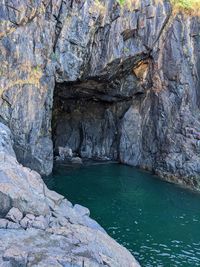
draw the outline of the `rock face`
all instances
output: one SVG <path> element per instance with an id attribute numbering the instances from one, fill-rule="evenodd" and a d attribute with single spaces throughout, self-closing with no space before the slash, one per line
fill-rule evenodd
<path id="1" fill-rule="evenodd" d="M 99 231 L 95 231 L 87 227 L 69 224 L 66 228 L 63 227 L 51 228 L 44 231 L 31 228 L 25 231 L 21 229 L 17 230 L 0 230 L 0 235 L 1 239 L 0 244 L 0 255 L 4 255 L 0 259 L 1 266 L 57 266 L 55 267 L 67 266 L 71 267 L 76 266 L 89 266 L 93 267 L 108 266 L 119 267 L 123 266 L 132 267 L 139 267 L 138 262 L 134 262 L 132 256 L 125 249 L 121 247 L 113 240 Z M 16 248 L 16 241 L 18 245 Z"/>
<path id="2" fill-rule="evenodd" d="M 56 153 L 58 146 L 66 145 L 82 157 L 100 159 L 114 159 L 124 163 L 154 171 L 166 180 L 186 185 L 193 188 L 199 188 L 200 180 L 200 160 L 199 151 L 200 140 L 199 95 L 199 65 L 200 55 L 198 47 L 200 41 L 198 33 L 200 28 L 199 18 L 181 14 L 175 14 L 169 1 L 158 2 L 145 1 L 135 1 L 131 7 L 120 8 L 115 1 L 105 1 L 98 5 L 87 1 L 78 4 L 74 1 L 72 10 L 68 13 L 68 24 L 63 20 L 58 40 L 55 49 L 59 63 L 56 75 L 56 83 L 53 114 L 53 139 Z M 79 15 L 75 20 L 73 16 L 74 12 Z"/>
<path id="3" fill-rule="evenodd" d="M 14 4 L 10 1 L 0 3 L 0 44 L 2 65 L 0 79 L 1 92 L 0 120 L 11 129 L 14 140 L 14 149 L 19 162 L 43 174 L 50 174 L 53 163 L 53 153 L 52 138 L 54 143 L 54 151 L 57 156 L 60 147 L 68 147 L 76 156 L 99 159 L 114 159 L 125 163 L 155 171 L 163 178 L 197 188 L 199 187 L 200 160 L 199 155 L 200 129 L 199 110 L 200 104 L 199 83 L 199 36 L 200 22 L 198 17 L 174 12 L 169 0 L 157 1 L 152 0 L 134 1 L 127 1 L 127 5 L 121 6 L 114 0 L 105 1 L 77 0 L 67 1 L 57 0 L 35 2 L 24 0 Z M 51 130 L 52 106 L 53 104 L 53 122 Z"/>
<path id="4" fill-rule="evenodd" d="M 18 160 L 27 166 L 39 171 L 43 174 L 51 172 L 53 155 L 52 153 L 51 130 L 50 121 L 51 123 L 51 105 L 54 85 L 53 68 L 51 60 L 51 54 L 53 50 L 55 31 L 55 22 L 51 21 L 51 17 L 59 11 L 59 1 L 54 5 L 51 16 L 48 15 L 50 11 L 46 1 L 38 1 L 34 2 L 27 0 L 23 1 L 1 1 L 0 8 L 0 44 L 1 56 L 0 95 L 0 115 L 1 121 L 8 125 L 12 131 L 14 139 L 14 147 Z"/>
<path id="5" fill-rule="evenodd" d="M 200 35 L 200 19 L 196 17 L 174 12 L 169 0 L 158 0 L 127 1 L 128 5 L 120 6 L 116 0 L 73 0 L 69 1 L 57 0 L 37 0 L 7 1 L 3 0 L 0 4 L 0 57 L 1 61 L 0 78 L 0 226 L 0 261 L 2 266 L 91 266 L 138 266 L 131 254 L 114 242 L 97 223 L 90 218 L 88 209 L 73 205 L 58 194 L 47 189 L 38 173 L 47 175 L 52 171 L 53 161 L 53 153 L 64 159 L 69 157 L 80 164 L 82 158 L 89 158 L 113 160 L 154 171 L 167 180 L 200 189 L 200 77 Z"/>
<path id="6" fill-rule="evenodd" d="M 88 209 L 77 204 L 73 206 L 67 199 L 53 191 L 48 190 L 39 174 L 19 164 L 17 161 L 12 148 L 11 134 L 8 128 L 4 125 L 0 123 L 0 207 L 0 265 L 3 266 L 72 266 L 116 266 L 139 267 L 139 265 L 132 255 L 125 249 L 108 236 L 103 228 L 95 221 L 89 217 L 90 213 Z"/>

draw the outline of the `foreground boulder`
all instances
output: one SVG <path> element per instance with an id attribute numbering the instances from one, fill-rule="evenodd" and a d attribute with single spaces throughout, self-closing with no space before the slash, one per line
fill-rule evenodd
<path id="1" fill-rule="evenodd" d="M 90 213 L 88 209 L 76 204 L 74 207 L 67 199 L 53 191 L 49 190 L 44 183 L 39 174 L 19 164 L 15 156 L 12 146 L 11 132 L 6 126 L 0 123 L 0 226 L 0 266 L 49 266 L 108 266 L 119 267 L 123 266 L 130 267 L 135 267 L 139 265 L 132 255 L 128 251 L 107 235 L 104 229 L 95 221 L 89 217 Z"/>
<path id="2" fill-rule="evenodd" d="M 6 202 L 4 205 L 4 210 L 11 208 L 11 206 L 18 208 L 22 212 L 38 214 L 46 214 L 51 213 L 46 199 L 44 193 L 44 185 L 42 180 L 39 174 L 29 169 L 24 167 L 17 162 L 16 158 L 5 153 L 0 152 L 0 195 L 5 196 Z"/>
<path id="3" fill-rule="evenodd" d="M 109 236 L 102 233 L 83 226 L 69 224 L 66 228 L 55 228 L 45 231 L 35 229 L 21 230 L 0 230 L 0 256 L 1 254 L 0 261 L 1 266 L 6 266 L 6 263 L 11 263 L 11 266 L 76 266 L 89 266 L 93 267 L 98 266 L 129 267 L 134 267 L 139 266 L 128 251 L 119 245 L 112 239 Z"/>

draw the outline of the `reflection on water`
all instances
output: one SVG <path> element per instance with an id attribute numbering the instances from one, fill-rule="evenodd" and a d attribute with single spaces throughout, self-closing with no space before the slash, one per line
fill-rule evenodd
<path id="1" fill-rule="evenodd" d="M 53 189 L 64 195 L 74 203 L 78 203 L 87 206 L 91 212 L 91 216 L 99 222 L 107 231 L 111 236 L 130 250 L 144 267 L 154 266 L 176 266 L 187 267 L 200 266 L 200 195 L 171 184 L 162 181 L 145 172 L 140 171 L 130 167 L 117 164 L 106 164 L 102 165 L 85 166 L 78 168 L 57 167 L 52 176 L 45 178 L 49 188 Z"/>

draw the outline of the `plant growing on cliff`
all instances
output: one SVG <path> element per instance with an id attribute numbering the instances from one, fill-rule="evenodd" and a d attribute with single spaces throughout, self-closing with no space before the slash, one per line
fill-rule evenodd
<path id="1" fill-rule="evenodd" d="M 106 8 L 104 4 L 99 0 L 95 0 L 93 3 L 93 6 L 92 4 L 90 12 L 96 10 L 94 11 L 98 11 L 100 14 L 104 14 L 106 10 Z"/>
<path id="2" fill-rule="evenodd" d="M 198 0 L 171 0 L 171 2 L 173 6 L 175 11 L 180 11 L 186 13 L 190 15 L 200 15 L 200 1 Z"/>
<path id="3" fill-rule="evenodd" d="M 120 6 L 125 8 L 131 11 L 135 10 L 140 9 L 141 5 L 141 0 L 115 0 Z M 163 1 L 164 0 L 154 0 L 154 3 L 157 4 Z"/>
<path id="4" fill-rule="evenodd" d="M 179 11 L 186 13 L 190 15 L 200 15 L 200 0 L 169 0 L 171 3 L 175 12 L 181 12 Z M 129 8 L 134 4 L 141 1 L 135 0 L 116 0 L 117 3 L 121 6 L 126 6 Z M 157 4 L 163 1 L 159 0 L 155 0 L 153 1 Z"/>
<path id="5" fill-rule="evenodd" d="M 41 71 L 40 65 L 39 67 L 38 65 L 33 68 L 34 73 L 37 73 Z"/>
<path id="6" fill-rule="evenodd" d="M 138 4 L 139 1 L 137 0 L 116 0 L 118 4 L 122 7 L 125 7 L 131 10 L 134 5 L 137 4 Z"/>
<path id="7" fill-rule="evenodd" d="M 127 0 L 117 0 L 117 1 L 120 5 L 124 5 L 126 1 Z"/>

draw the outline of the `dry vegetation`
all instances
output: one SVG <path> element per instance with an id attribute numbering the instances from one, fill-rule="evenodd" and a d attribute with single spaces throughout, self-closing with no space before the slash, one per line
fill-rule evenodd
<path id="1" fill-rule="evenodd" d="M 169 0 L 172 4 L 175 13 L 182 11 L 181 12 L 187 13 L 185 14 L 200 16 L 200 0 Z M 122 6 L 126 6 L 129 8 L 134 5 L 136 5 L 140 3 L 140 1 L 138 0 L 115 0 Z M 163 1 L 161 0 L 154 0 L 155 3 L 159 3 Z"/>
<path id="2" fill-rule="evenodd" d="M 16 73 L 13 74 L 8 81 L 7 85 L 3 87 L 0 86 L 0 98 L 2 94 L 2 93 L 12 87 L 17 86 L 17 85 L 22 86 L 27 84 L 37 86 L 39 89 L 40 87 L 40 79 L 42 78 L 43 72 L 39 65 L 32 68 L 31 65 L 24 64 L 26 65 L 21 65 L 21 71 L 26 71 L 27 73 L 26 77 L 25 79 L 21 79 L 17 77 L 16 78 Z M 0 73 L 2 76 L 3 74 L 4 73 Z"/>
<path id="3" fill-rule="evenodd" d="M 193 15 L 200 16 L 200 0 L 171 0 L 172 3 L 174 8 L 174 11 L 180 11 L 186 13 L 190 15 Z"/>
<path id="4" fill-rule="evenodd" d="M 106 10 L 106 8 L 104 4 L 99 0 L 94 0 L 93 5 L 90 7 L 89 12 L 91 12 L 91 13 L 95 11 L 95 12 L 99 12 L 101 14 L 105 14 Z"/>

